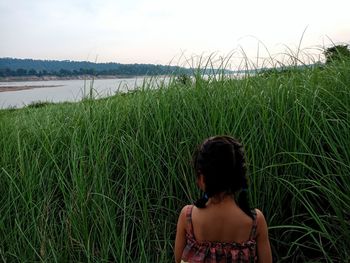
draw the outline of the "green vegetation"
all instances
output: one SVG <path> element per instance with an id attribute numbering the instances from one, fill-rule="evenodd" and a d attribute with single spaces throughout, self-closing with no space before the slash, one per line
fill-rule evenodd
<path id="1" fill-rule="evenodd" d="M 326 49 L 324 52 L 324 54 L 326 58 L 326 62 L 327 64 L 330 63 L 342 61 L 346 60 L 350 60 L 350 53 L 349 46 L 347 45 L 335 45 L 331 47 Z"/>
<path id="2" fill-rule="evenodd" d="M 6 262 L 173 262 L 172 249 L 178 213 L 182 207 L 196 199 L 198 194 L 189 161 L 195 146 L 205 138 L 215 134 L 229 134 L 239 138 L 245 145 L 251 186 L 249 190 L 252 206 L 261 208 L 267 218 L 274 257 L 279 262 L 350 262 L 350 63 L 340 61 L 319 68 L 315 67 L 292 71 L 287 74 L 272 73 L 253 76 L 237 80 L 220 76 L 206 80 L 198 76 L 194 79 L 183 77 L 173 80 L 168 87 L 149 88 L 147 83 L 138 91 L 96 101 L 88 99 L 76 104 L 61 104 L 0 111 L 0 259 Z"/>
<path id="3" fill-rule="evenodd" d="M 71 61 L 67 60 L 63 61 L 47 60 L 19 59 L 11 58 L 0 58 L 0 77 L 14 77 L 37 76 L 37 77 L 48 76 L 71 77 L 84 75 L 101 76 L 111 76 L 109 75 L 122 76 L 159 75 L 167 75 L 175 73 L 190 73 L 188 69 L 183 68 L 176 66 L 169 66 L 149 64 L 131 64 L 109 63 L 96 63 L 84 61 Z"/>

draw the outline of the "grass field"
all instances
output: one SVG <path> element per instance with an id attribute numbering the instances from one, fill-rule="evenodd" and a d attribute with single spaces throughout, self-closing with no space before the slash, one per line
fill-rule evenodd
<path id="1" fill-rule="evenodd" d="M 208 136 L 219 134 L 233 135 L 242 141 L 246 150 L 250 183 L 249 190 L 252 206 L 260 208 L 266 216 L 274 258 L 279 262 L 350 262 L 350 63 L 344 61 L 322 67 L 296 68 L 281 72 L 273 71 L 240 79 L 230 79 L 223 76 L 206 80 L 198 76 L 193 81 L 179 81 L 175 77 L 167 87 L 161 85 L 156 89 L 149 89 L 147 83 L 140 90 L 96 101 L 87 99 L 80 103 L 49 105 L 37 108 L 31 107 L 18 110 L 0 110 L 0 260 L 10 262 L 173 262 L 173 245 L 178 214 L 183 205 L 193 202 L 198 196 L 190 161 L 195 146 Z"/>

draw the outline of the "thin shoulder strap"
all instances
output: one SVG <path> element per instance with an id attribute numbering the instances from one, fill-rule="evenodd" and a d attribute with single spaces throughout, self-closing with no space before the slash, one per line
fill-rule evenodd
<path id="1" fill-rule="evenodd" d="M 188 234 L 193 235 L 193 231 L 192 218 L 192 213 L 193 205 L 188 205 L 186 209 L 186 222 L 187 220 L 186 229 L 188 233 Z"/>
<path id="2" fill-rule="evenodd" d="M 250 234 L 249 239 L 250 240 L 256 239 L 257 223 L 257 214 L 255 209 L 254 209 L 250 212 L 252 212 L 253 218 L 253 222 Z"/>

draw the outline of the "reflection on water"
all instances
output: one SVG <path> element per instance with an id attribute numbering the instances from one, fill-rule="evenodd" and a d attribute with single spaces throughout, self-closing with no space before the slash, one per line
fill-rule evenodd
<path id="1" fill-rule="evenodd" d="M 113 79 L 81 80 L 66 80 L 44 81 L 9 82 L 0 82 L 0 87 L 12 87 L 35 86 L 41 88 L 36 88 L 24 90 L 0 92 L 0 108 L 9 108 L 14 107 L 18 108 L 23 107 L 31 103 L 39 101 L 45 101 L 49 102 L 80 101 L 84 96 L 89 96 L 91 86 L 93 89 L 94 97 L 97 98 L 113 95 L 118 91 L 125 91 L 134 89 L 137 87 L 141 86 L 144 81 L 149 81 L 150 78 L 139 77 L 137 78 Z M 49 87 L 39 87 L 41 86 L 51 86 Z"/>

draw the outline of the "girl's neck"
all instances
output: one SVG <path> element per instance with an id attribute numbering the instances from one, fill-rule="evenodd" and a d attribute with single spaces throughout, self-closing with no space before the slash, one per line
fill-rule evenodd
<path id="1" fill-rule="evenodd" d="M 235 206 L 236 204 L 236 203 L 233 195 L 231 194 L 224 193 L 220 193 L 214 196 L 210 197 L 207 203 L 207 205 L 215 205 L 220 204 L 231 203 L 233 202 Z"/>

